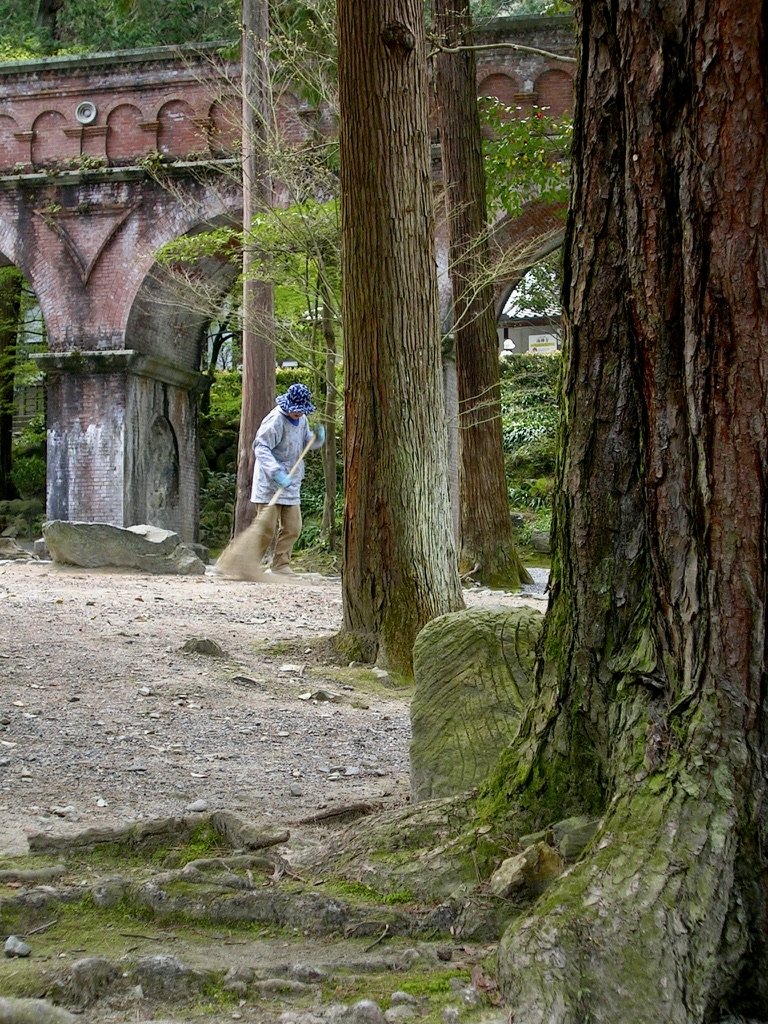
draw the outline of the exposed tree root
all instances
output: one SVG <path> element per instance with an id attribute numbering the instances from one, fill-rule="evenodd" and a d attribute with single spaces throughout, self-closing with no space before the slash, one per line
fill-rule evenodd
<path id="1" fill-rule="evenodd" d="M 746 853 L 742 837 L 748 830 L 743 793 L 746 750 L 735 743 L 729 757 L 718 752 L 652 776 L 615 799 L 587 856 L 561 878 L 528 915 L 515 922 L 504 937 L 499 954 L 500 983 L 513 1020 L 533 1024 L 608 1024 L 691 1024 L 718 1019 L 721 1009 L 737 998 L 744 1002 L 749 986 L 744 974 L 756 909 L 752 893 L 745 891 L 740 864 Z"/>

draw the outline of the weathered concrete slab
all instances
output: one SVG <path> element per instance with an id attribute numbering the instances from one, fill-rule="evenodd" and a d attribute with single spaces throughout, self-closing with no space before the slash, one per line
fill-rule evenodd
<path id="1" fill-rule="evenodd" d="M 140 525 L 124 528 L 102 523 L 89 523 L 54 520 L 43 524 L 43 535 L 52 559 L 56 562 L 92 568 L 101 567 L 119 567 L 132 568 L 155 574 L 200 575 L 205 574 L 205 565 L 175 532 L 148 525 Z"/>

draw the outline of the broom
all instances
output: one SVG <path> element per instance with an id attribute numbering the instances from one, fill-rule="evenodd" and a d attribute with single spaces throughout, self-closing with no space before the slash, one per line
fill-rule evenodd
<path id="1" fill-rule="evenodd" d="M 253 564 L 252 552 L 261 546 L 258 541 L 272 532 L 265 520 L 263 512 L 277 503 L 285 488 L 279 487 L 265 508 L 256 518 L 252 524 L 238 536 L 232 540 L 219 557 L 216 564 L 217 573 L 231 579 L 258 581 L 264 579 L 264 571 L 260 564 Z M 287 475 L 292 477 L 315 442 L 315 433 L 310 433 L 309 439 L 303 450 Z M 269 535 L 267 542 L 272 539 Z"/>

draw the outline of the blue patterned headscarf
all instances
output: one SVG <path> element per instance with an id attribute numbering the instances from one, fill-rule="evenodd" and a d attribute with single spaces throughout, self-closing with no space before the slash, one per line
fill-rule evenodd
<path id="1" fill-rule="evenodd" d="M 315 407 L 312 403 L 311 398 L 311 393 L 308 387 L 299 383 L 293 383 L 288 389 L 286 393 L 278 396 L 276 401 L 278 405 L 284 413 L 301 414 L 308 414 L 315 411 Z"/>

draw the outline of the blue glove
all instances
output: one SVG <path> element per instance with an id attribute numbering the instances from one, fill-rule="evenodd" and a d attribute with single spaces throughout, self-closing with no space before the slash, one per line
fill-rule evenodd
<path id="1" fill-rule="evenodd" d="M 280 488 L 286 488 L 292 483 L 292 477 L 281 468 L 274 473 L 273 478 Z"/>
<path id="2" fill-rule="evenodd" d="M 326 433 L 325 428 L 321 423 L 315 427 L 314 432 L 317 446 L 321 446 L 325 443 Z"/>

